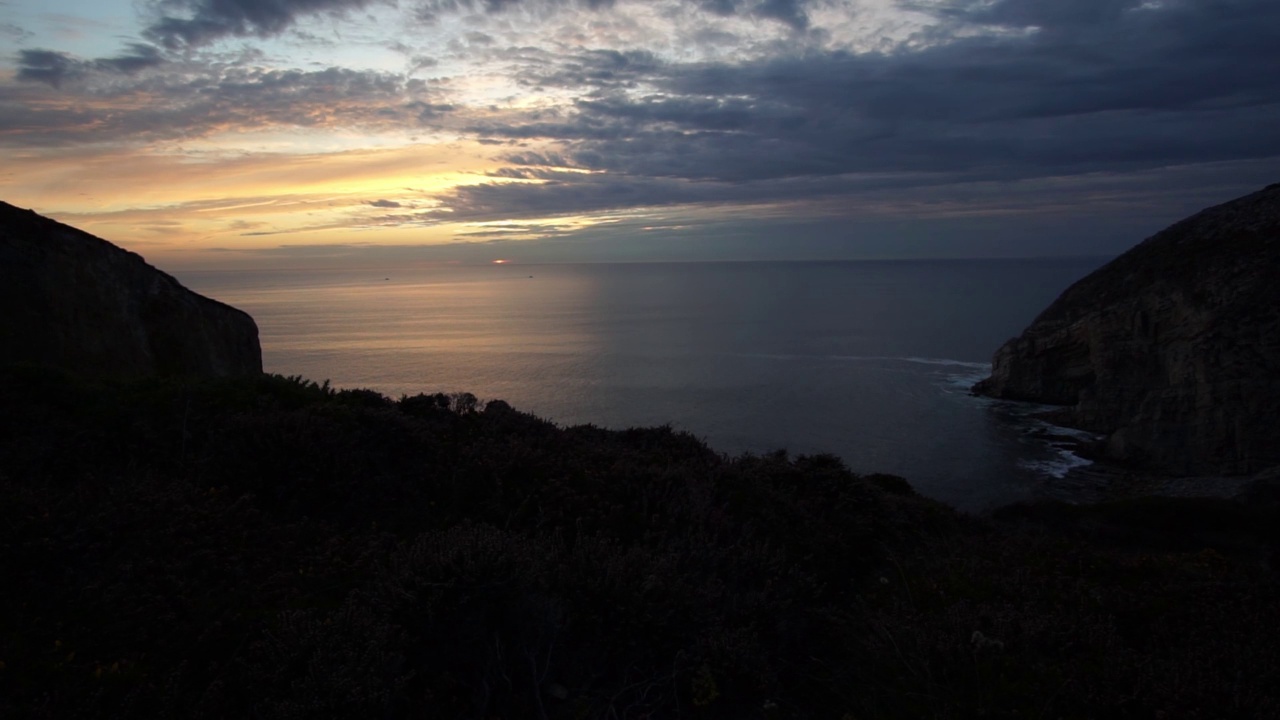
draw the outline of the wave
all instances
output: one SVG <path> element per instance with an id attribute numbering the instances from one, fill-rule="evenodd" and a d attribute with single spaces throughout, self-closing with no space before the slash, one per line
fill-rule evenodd
<path id="1" fill-rule="evenodd" d="M 971 371 L 967 372 L 948 374 L 945 379 L 944 386 L 948 392 L 961 392 L 966 395 L 971 395 L 973 386 L 988 377 L 989 371 L 981 371 L 975 372 Z M 986 397 L 981 399 L 988 400 Z"/>
<path id="2" fill-rule="evenodd" d="M 859 362 L 906 362 L 929 365 L 961 367 L 988 371 L 992 368 L 990 363 L 983 363 L 940 358 L 933 358 L 913 356 L 873 356 L 851 355 L 811 355 L 768 353 L 734 353 L 738 356 L 765 359 L 788 360 L 837 360 Z"/>
<path id="3" fill-rule="evenodd" d="M 1040 474 L 1047 475 L 1059 479 L 1065 478 L 1071 470 L 1093 464 L 1090 460 L 1081 457 L 1068 450 L 1059 449 L 1055 458 L 1040 460 L 1021 460 L 1017 463 L 1021 466 Z"/>
<path id="4" fill-rule="evenodd" d="M 1080 441 L 1086 441 L 1088 442 L 1100 440 L 1102 436 L 1089 431 L 1057 425 L 1044 421 L 1040 421 L 1035 428 L 1049 435 Z"/>
<path id="5" fill-rule="evenodd" d="M 1091 465 L 1092 461 L 1079 456 L 1073 451 L 1081 443 L 1098 439 L 1096 435 L 1087 431 L 1055 425 L 1036 416 L 1058 408 L 1054 406 L 984 397 L 973 397 L 975 402 L 996 406 L 1005 421 L 1022 432 L 1022 442 L 1043 448 L 1035 453 L 1040 458 L 1026 458 L 1016 461 L 1019 466 L 1041 477 L 1060 480 L 1076 469 Z M 921 356 L 853 355 L 814 355 L 775 353 L 734 353 L 734 356 L 785 361 L 828 361 L 891 363 L 906 363 L 933 367 L 934 384 L 946 394 L 971 396 L 972 386 L 989 376 L 992 368 L 991 363 Z"/>
<path id="6" fill-rule="evenodd" d="M 1019 460 L 1020 466 L 1046 476 L 1062 480 L 1074 469 L 1092 465 L 1092 461 L 1078 455 L 1075 451 L 1081 444 L 1099 440 L 1101 436 L 1085 430 L 1056 425 L 1034 415 L 1034 408 L 1051 406 L 1036 406 L 1028 404 L 1021 404 L 1028 407 L 1022 407 L 1012 414 L 1015 422 L 1023 427 L 1025 436 L 1033 442 L 1044 446 L 1053 453 L 1053 458 L 1038 460 Z"/>
<path id="7" fill-rule="evenodd" d="M 922 364 L 952 366 L 986 370 L 990 371 L 992 367 L 991 363 L 965 361 L 937 358 L 911 357 L 904 357 L 902 358 L 886 358 Z"/>

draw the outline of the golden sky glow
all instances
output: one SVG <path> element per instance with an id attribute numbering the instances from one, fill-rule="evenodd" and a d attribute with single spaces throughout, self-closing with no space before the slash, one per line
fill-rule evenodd
<path id="1" fill-rule="evenodd" d="M 487 180 L 482 173 L 497 166 L 477 149 L 444 144 L 315 154 L 258 153 L 247 155 L 207 153 L 192 155 L 150 150 L 106 151 L 100 154 L 36 153 L 14 157 L 9 170 L 24 179 L 20 185 L 6 190 L 9 202 L 39 207 L 51 193 L 59 195 L 59 217 L 95 233 L 132 234 L 131 229 L 143 229 L 146 243 L 154 248 L 190 244 L 238 249 L 280 244 L 264 234 L 309 234 L 308 242 L 334 241 L 336 229 L 374 223 L 389 211 L 369 204 L 401 202 L 403 210 L 432 211 L 422 195 Z M 435 238 L 448 237 L 437 230 Z"/>

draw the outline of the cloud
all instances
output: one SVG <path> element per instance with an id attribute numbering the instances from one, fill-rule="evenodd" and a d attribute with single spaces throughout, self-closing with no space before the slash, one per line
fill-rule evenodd
<path id="1" fill-rule="evenodd" d="M 699 0 L 700 7 L 714 14 L 723 16 L 743 15 L 775 20 L 797 29 L 804 29 L 808 24 L 808 17 L 804 7 L 806 3 L 802 0 Z"/>
<path id="2" fill-rule="evenodd" d="M 382 3 L 378 0 L 150 0 L 151 21 L 143 33 L 148 39 L 171 49 L 205 45 L 225 37 L 271 37 L 284 32 L 302 19 L 322 14 L 341 15 Z M 434 22 L 444 15 L 479 12 L 488 13 L 501 13 L 512 6 L 535 4 L 514 0 L 428 0 L 416 5 L 415 14 L 418 19 Z M 592 9 L 613 5 L 612 0 L 535 0 L 537 4 L 552 6 L 574 5 Z M 484 42 L 483 32 L 471 42 Z"/>
<path id="3" fill-rule="evenodd" d="M 127 52 L 117 56 L 94 61 L 94 65 L 99 68 L 128 74 L 155 67 L 165 62 L 159 49 L 154 46 L 140 43 L 129 43 Z"/>
<path id="4" fill-rule="evenodd" d="M 391 73 L 331 67 L 319 70 L 280 70 L 234 65 L 219 67 L 193 63 L 165 72 L 129 77 L 128 70 L 147 66 L 151 58 L 142 53 L 95 61 L 83 60 L 60 52 L 24 50 L 18 78 L 64 89 L 73 78 L 88 86 L 95 72 L 115 75 L 113 82 L 72 89 L 48 97 L 19 87 L 0 87 L 0 144 L 33 146 L 122 141 L 142 142 L 168 138 L 198 138 L 226 130 L 242 131 L 269 127 L 334 128 L 358 127 L 373 131 L 403 131 L 421 128 L 426 121 L 448 115 L 455 106 L 435 101 L 438 95 L 425 81 Z"/>
<path id="5" fill-rule="evenodd" d="M 382 3 L 374 0 L 150 0 L 149 8 L 152 19 L 144 31 L 145 38 L 171 49 L 200 46 L 228 37 L 254 37 L 265 38 L 280 34 L 305 18 L 318 15 L 341 15 Z M 519 7 L 544 16 L 563 9 L 595 11 L 612 8 L 616 0 L 424 0 L 413 5 L 413 14 L 419 21 L 434 24 L 446 16 L 479 14 L 498 15 Z M 797 27 L 804 27 L 805 17 L 798 0 L 763 0 L 759 2 L 739 0 L 697 0 L 700 7 L 724 14 L 742 14 L 779 21 Z M 486 39 L 482 32 L 469 39 L 474 43 L 484 44 Z"/>
<path id="6" fill-rule="evenodd" d="M 1125 14 L 1150 4 L 1145 0 L 1076 0 L 1066 3 L 1049 0 L 998 0 L 994 2 L 978 2 L 958 3 L 951 8 L 953 16 L 973 22 L 987 24 L 1002 24 L 1056 29 L 1104 25 L 1123 21 Z"/>
<path id="7" fill-rule="evenodd" d="M 19 43 L 23 43 L 34 37 L 33 33 L 16 24 L 8 22 L 0 22 L 0 36 L 8 37 L 12 42 Z"/>
<path id="8" fill-rule="evenodd" d="M 530 57 L 531 53 L 523 48 L 519 51 L 525 60 L 524 66 L 515 77 L 526 86 L 553 87 L 586 90 L 592 90 L 634 87 L 662 74 L 665 66 L 652 52 L 640 49 L 625 50 L 601 49 L 592 49 L 570 55 Z"/>
<path id="9" fill-rule="evenodd" d="M 517 8 L 534 9 L 547 12 L 562 8 L 581 8 L 592 10 L 610 8 L 615 5 L 615 0 L 422 0 L 415 5 L 415 14 L 422 22 L 435 23 L 443 17 L 449 15 L 483 13 L 488 14 L 500 14 Z"/>
<path id="10" fill-rule="evenodd" d="M 664 62 L 644 53 L 580 52 L 557 62 L 527 63 L 520 78 L 530 86 L 579 91 L 575 104 L 557 113 L 497 116 L 467 127 L 485 139 L 553 143 L 555 153 L 512 152 L 496 177 L 540 181 L 533 183 L 496 183 L 460 189 L 447 203 L 464 216 L 499 216 L 504 206 L 512 216 L 557 215 L 679 203 L 764 203 L 770 181 L 779 199 L 800 200 L 860 191 L 866 177 L 883 186 L 971 182 L 1007 182 L 1104 172 L 1125 173 L 1171 166 L 1280 157 L 1280 85 L 1272 81 L 1280 75 L 1280 5 L 1269 0 L 1236 0 L 1229 12 L 1215 4 L 1172 2 L 1157 5 L 1119 0 L 1091 0 L 1073 5 L 1037 0 L 938 4 L 945 41 L 892 53 L 804 52 L 733 62 Z M 594 171 L 563 174 L 557 167 Z"/>
<path id="11" fill-rule="evenodd" d="M 422 55 L 414 55 L 409 58 L 409 73 L 411 74 L 418 71 L 437 67 L 439 64 L 439 60 L 433 57 Z"/>
<path id="12" fill-rule="evenodd" d="M 125 53 L 117 56 L 95 60 L 87 60 L 62 52 L 44 49 L 24 49 L 19 52 L 17 80 L 43 83 L 60 89 L 66 81 L 82 78 L 88 74 L 97 71 L 110 73 L 131 74 L 160 65 L 164 62 L 159 50 L 153 46 L 132 42 Z"/>
<path id="13" fill-rule="evenodd" d="M 290 27 L 301 18 L 319 14 L 338 14 L 367 7 L 372 0 L 154 0 L 151 5 L 154 19 L 143 33 L 147 38 L 169 48 L 201 45 L 226 37 L 269 37 L 280 33 Z"/>
<path id="14" fill-rule="evenodd" d="M 61 87 L 65 81 L 83 72 L 85 68 L 82 62 L 65 53 L 40 49 L 24 49 L 19 52 L 17 79 L 24 81 L 45 83 L 53 87 Z"/>
<path id="15" fill-rule="evenodd" d="M 1175 168 L 1264 166 L 1280 172 L 1280 54 L 1280 4 L 1272 0 L 1075 0 L 654 0 L 412 0 L 396 7 L 381 0 L 155 0 L 143 38 L 114 57 L 87 59 L 49 49 L 21 50 L 16 75 L 24 84 L 0 83 L 0 143 L 13 147 L 227 137 L 260 129 L 309 128 L 343 143 L 378 135 L 378 142 L 440 141 L 486 161 L 477 176 L 430 184 L 417 196 L 369 186 L 351 195 L 350 227 L 519 221 L 519 225 L 479 228 L 472 237 L 507 236 L 555 218 L 745 209 L 756 215 L 788 212 L 832 218 L 884 211 L 887 192 L 925 205 L 927 196 L 948 198 L 919 211 L 930 213 L 1024 213 L 1003 200 L 1001 186 L 1051 204 L 1053 187 L 1086 197 L 1066 178 L 1152 177 Z M 344 61 L 357 34 L 361 50 L 377 47 L 401 72 L 304 64 L 281 68 L 281 48 L 305 44 L 328 62 Z M 229 57 L 206 45 L 223 38 L 268 38 L 289 30 L 290 37 L 253 57 Z M 342 21 L 323 50 L 296 23 L 317 16 L 336 16 Z M 394 12 L 410 32 L 399 33 L 377 25 Z M 983 188 L 967 197 L 959 187 Z M 415 14 L 435 25 L 414 25 Z"/>

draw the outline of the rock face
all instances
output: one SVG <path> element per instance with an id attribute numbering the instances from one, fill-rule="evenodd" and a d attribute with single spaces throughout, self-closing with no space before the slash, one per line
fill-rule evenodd
<path id="1" fill-rule="evenodd" d="M 259 373 L 262 368 L 257 326 L 248 314 L 185 289 L 172 277 L 149 265 L 139 256 L 89 234 L 0 201 L 0 349 L 0 362 L 32 362 L 95 377 L 130 377 L 146 375 L 239 375 Z"/>
<path id="2" fill-rule="evenodd" d="M 1105 435 L 1102 456 L 1147 470 L 1170 475 L 1228 475 L 1254 473 L 1280 464 L 1280 188 L 1280 184 L 1203 211 L 1156 234 L 1069 288 L 1021 334 L 996 351 L 991 377 L 975 386 L 975 392 L 992 396 L 1067 406 L 1074 425 Z"/>

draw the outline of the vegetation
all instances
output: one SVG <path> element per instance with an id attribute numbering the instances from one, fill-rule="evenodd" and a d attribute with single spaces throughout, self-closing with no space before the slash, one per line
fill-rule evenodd
<path id="1" fill-rule="evenodd" d="M 1280 717 L 1276 503 L 1131 503 L 1095 508 L 1032 505 L 976 520 L 919 497 L 898 477 L 853 475 L 834 457 L 721 456 L 691 436 L 664 428 L 608 431 L 589 426 L 564 428 L 471 395 L 389 398 L 285 377 L 95 384 L 33 368 L 7 368 L 0 378 L 0 717 L 359 717 L 515 719 L 1014 717 Z"/>

